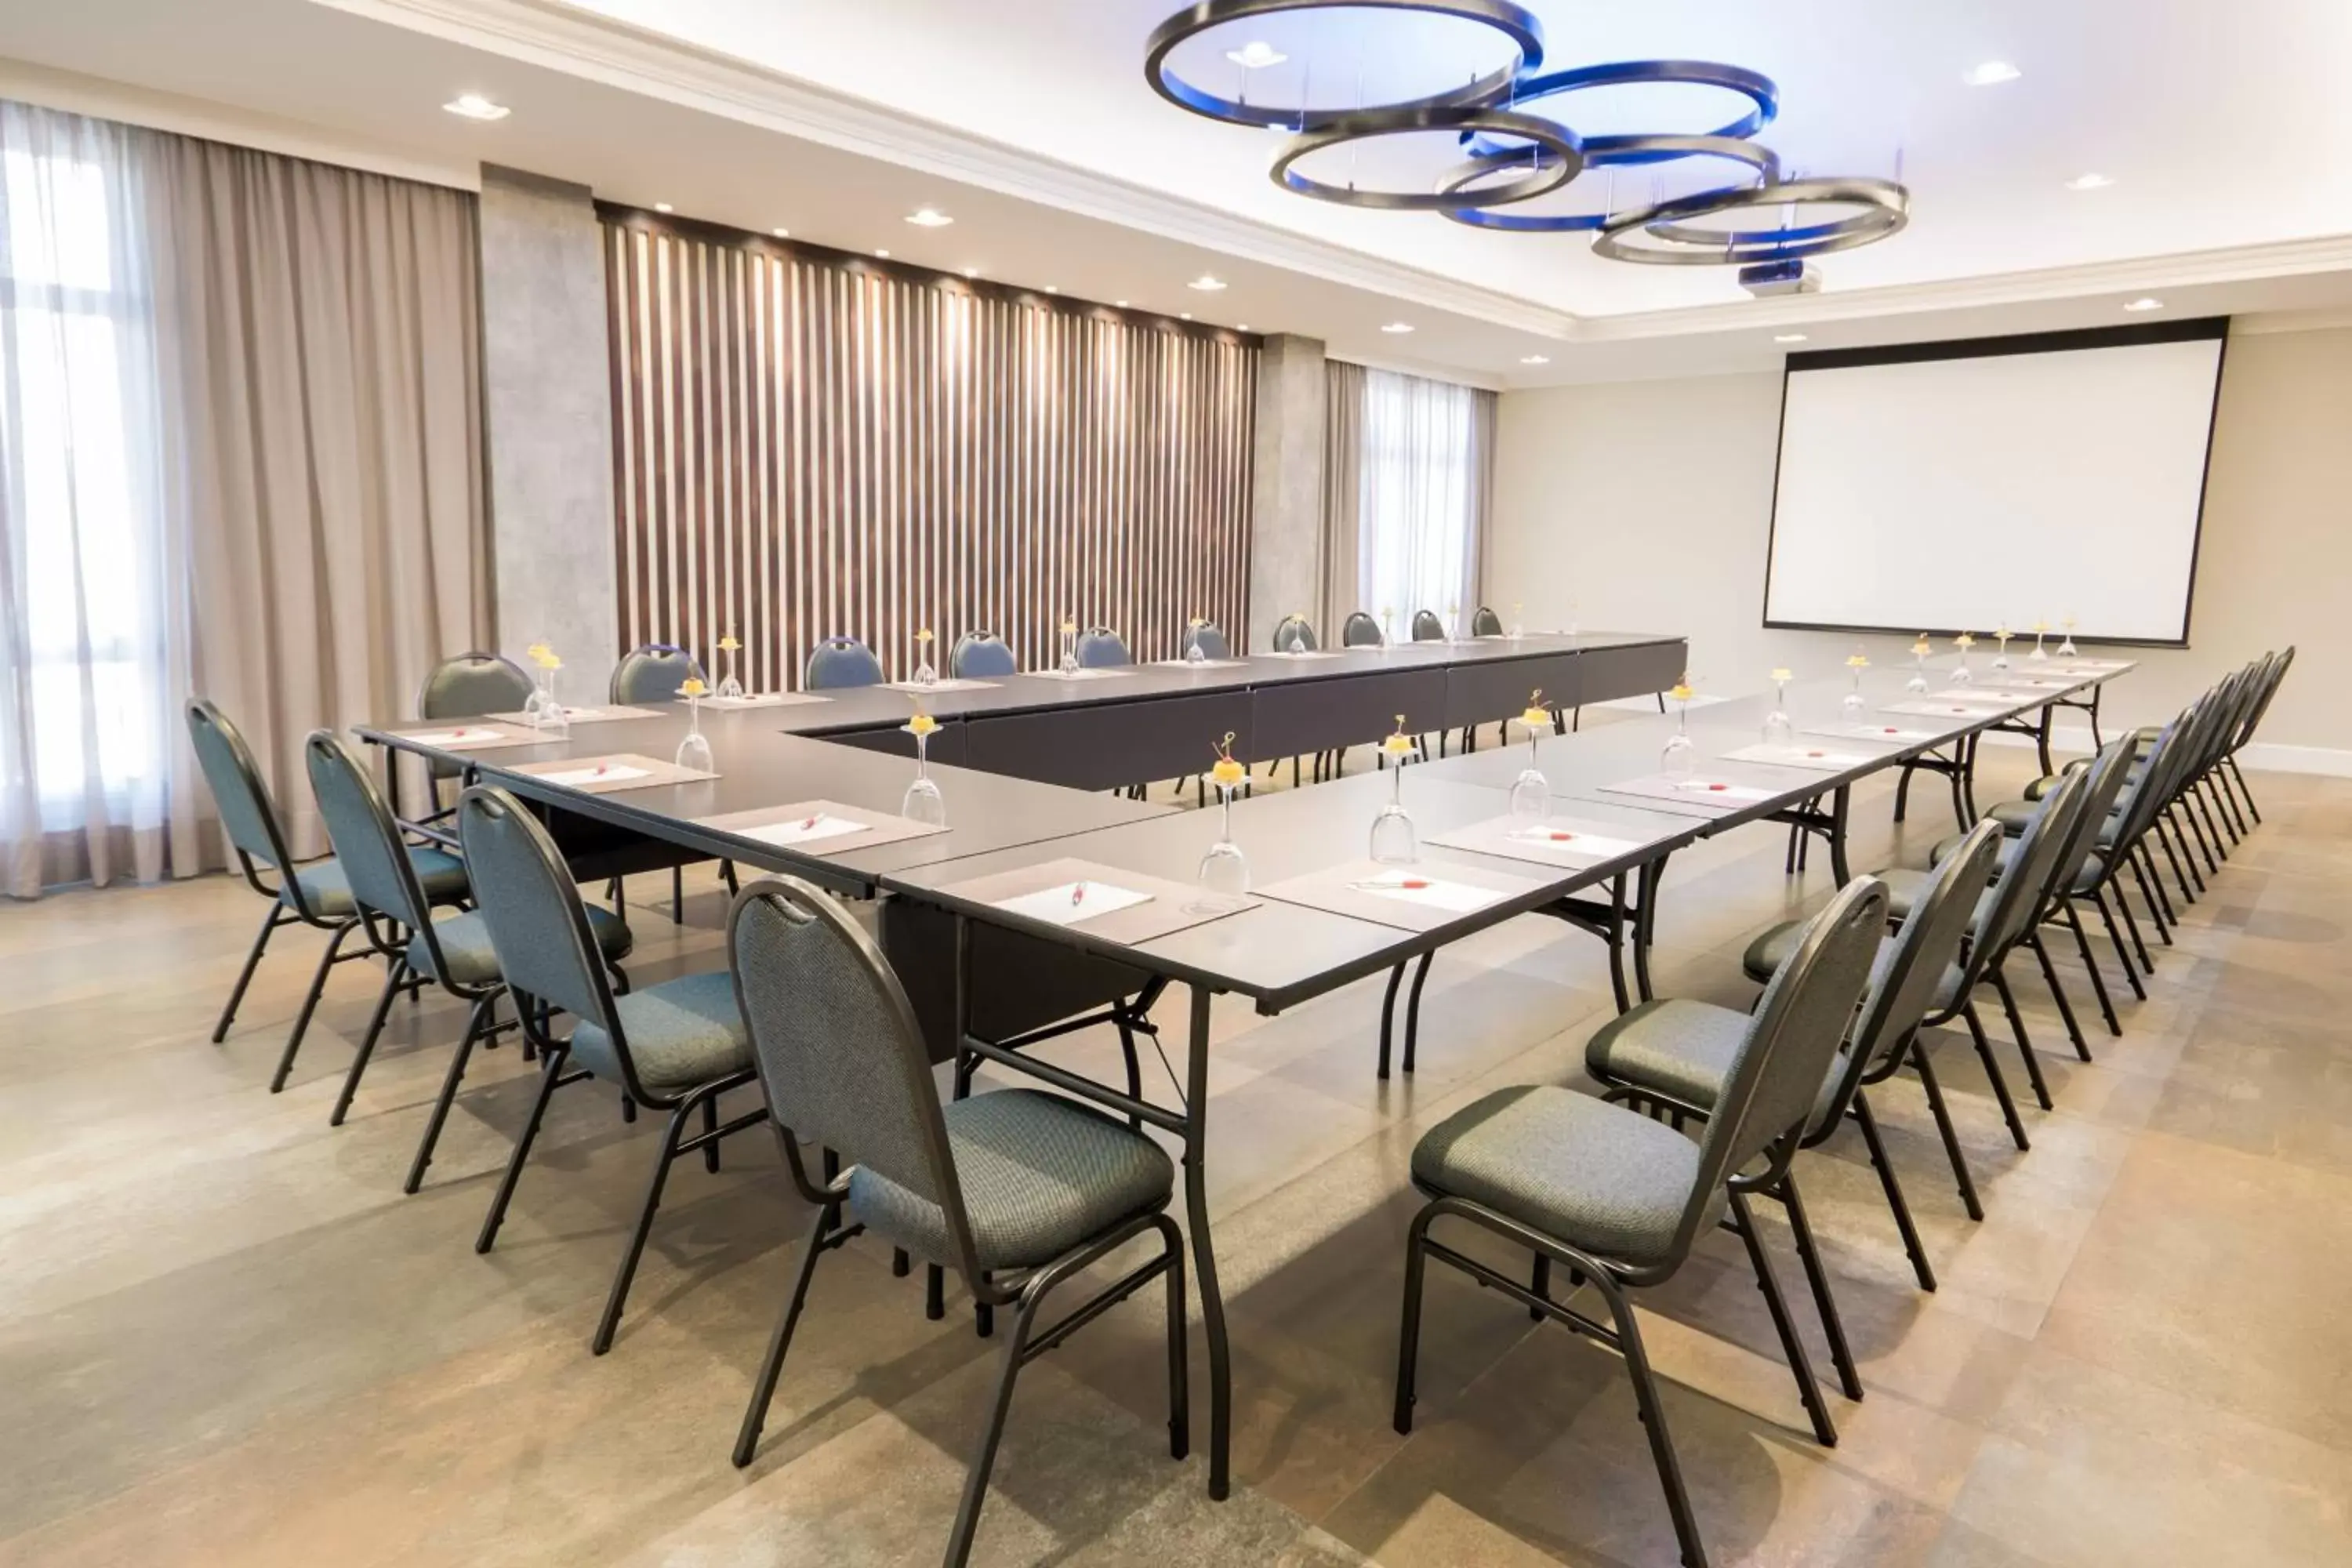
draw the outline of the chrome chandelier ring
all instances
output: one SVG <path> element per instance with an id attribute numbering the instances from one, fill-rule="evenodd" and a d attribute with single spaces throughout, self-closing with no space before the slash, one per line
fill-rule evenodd
<path id="1" fill-rule="evenodd" d="M 1754 171 L 1759 184 L 1778 184 L 1782 171 L 1776 153 L 1756 142 L 1716 134 L 1598 136 L 1582 139 L 1586 168 L 1696 157 L 1717 157 L 1741 163 Z M 1591 232 L 1610 224 L 1612 214 L 1527 215 L 1454 205 L 1441 208 L 1446 217 L 1472 226 L 1514 233 Z M 1458 199 L 1458 193 L 1477 180 L 1530 162 L 1527 148 L 1474 156 L 1458 165 L 1439 183 L 1439 194 Z M 1736 184 L 1700 194 L 1712 199 L 1744 194 L 1750 187 Z"/>
<path id="2" fill-rule="evenodd" d="M 1717 266 L 1803 258 L 1869 245 L 1899 232 L 1908 222 L 1908 193 L 1900 184 L 1874 178 L 1803 178 L 1722 194 L 1695 195 L 1654 204 L 1619 215 L 1600 229 L 1593 247 L 1596 256 L 1653 266 Z M 1806 226 L 1720 231 L 1689 225 L 1685 220 L 1781 205 L 1852 205 L 1865 209 L 1846 217 Z"/>
<path id="3" fill-rule="evenodd" d="M 1739 141 L 1754 136 L 1778 115 L 1778 87 L 1759 72 L 1727 64 L 1685 60 L 1648 60 L 1602 63 L 1530 77 L 1522 75 L 1503 107 L 1520 111 L 1538 100 L 1574 92 L 1617 86 L 1669 84 L 1717 88 L 1748 97 L 1751 106 L 1747 114 L 1701 135 Z M 1591 166 L 1631 165 L 1664 162 L 1684 154 L 1634 148 L 1588 156 Z M 1512 151 L 1508 146 L 1482 135 L 1468 141 L 1473 156 L 1487 156 Z M 1602 141 L 1640 142 L 1649 137 L 1588 138 L 1588 148 L 1597 148 Z"/>
<path id="4" fill-rule="evenodd" d="M 1152 89 L 1178 107 L 1229 124 L 1306 132 L 1346 117 L 1389 111 L 1486 108 L 1502 101 L 1522 72 L 1539 65 L 1545 49 L 1541 22 L 1530 11 L 1507 0 L 1201 0 L 1162 21 L 1148 40 L 1144 71 Z M 1518 58 L 1456 88 L 1392 105 L 1268 108 L 1222 97 L 1185 81 L 1169 68 L 1168 57 L 1182 44 L 1217 27 L 1250 18 L 1323 9 L 1404 11 L 1453 18 L 1489 26 L 1512 42 Z"/>
<path id="5" fill-rule="evenodd" d="M 1289 137 L 1269 170 L 1274 182 L 1291 193 L 1346 205 L 1382 211 L 1442 212 L 1497 206 L 1542 195 L 1567 184 L 1584 168 L 1583 143 L 1571 130 L 1538 117 L 1493 109 L 1460 108 L 1423 108 L 1382 110 L 1345 116 Z M 1523 144 L 1512 156 L 1523 168 L 1518 178 L 1475 192 L 1364 190 L 1318 181 L 1297 172 L 1295 165 L 1308 155 L 1357 141 L 1431 132 L 1488 132 L 1507 136 Z"/>

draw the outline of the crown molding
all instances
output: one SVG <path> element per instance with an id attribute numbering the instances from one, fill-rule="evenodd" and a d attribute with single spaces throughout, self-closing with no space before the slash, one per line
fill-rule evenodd
<path id="1" fill-rule="evenodd" d="M 1254 221 L 889 109 L 735 57 L 552 0 L 310 0 L 330 9 L 1023 200 L 1489 323 L 1558 337 L 1571 332 L 1577 319 L 1570 313 Z"/>

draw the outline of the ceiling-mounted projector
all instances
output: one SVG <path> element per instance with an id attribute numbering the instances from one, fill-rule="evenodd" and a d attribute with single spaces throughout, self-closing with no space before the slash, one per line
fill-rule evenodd
<path id="1" fill-rule="evenodd" d="M 1740 286 L 1755 297 L 1762 298 L 1816 293 L 1821 289 L 1821 276 L 1807 261 L 1787 260 L 1756 264 L 1742 268 L 1737 276 Z"/>

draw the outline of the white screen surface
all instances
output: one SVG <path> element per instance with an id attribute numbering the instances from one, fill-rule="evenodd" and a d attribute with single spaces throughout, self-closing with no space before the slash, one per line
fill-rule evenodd
<path id="1" fill-rule="evenodd" d="M 2219 338 L 1790 371 L 1787 381 L 1765 615 L 1768 625 L 1880 628 L 1895 632 L 2074 622 L 2080 637 L 2183 641 L 2222 342 Z"/>

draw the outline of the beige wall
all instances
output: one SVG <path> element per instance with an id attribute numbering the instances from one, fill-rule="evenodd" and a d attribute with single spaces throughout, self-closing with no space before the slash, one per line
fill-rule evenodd
<path id="1" fill-rule="evenodd" d="M 1829 674 L 1860 639 L 1876 661 L 1902 661 L 1907 638 L 1768 631 L 1759 623 L 1777 447 L 1780 376 L 1775 373 L 1511 392 L 1501 398 L 1495 530 L 1487 550 L 1487 602 L 1524 601 L 1529 627 L 1559 626 L 1573 613 L 1583 628 L 1685 632 L 1704 689 L 1730 696 L 1760 689 L 1776 664 L 1810 675 Z M 2189 650 L 2143 652 L 2144 666 L 2115 689 L 2108 711 L 2131 722 L 2156 721 L 2238 663 L 2273 645 L 2298 644 L 2298 662 L 2261 736 L 2274 746 L 2326 749 L 2342 756 L 2268 751 L 2271 764 L 2352 770 L 2352 329 L 2237 332 L 2228 347 L 2198 567 Z"/>

